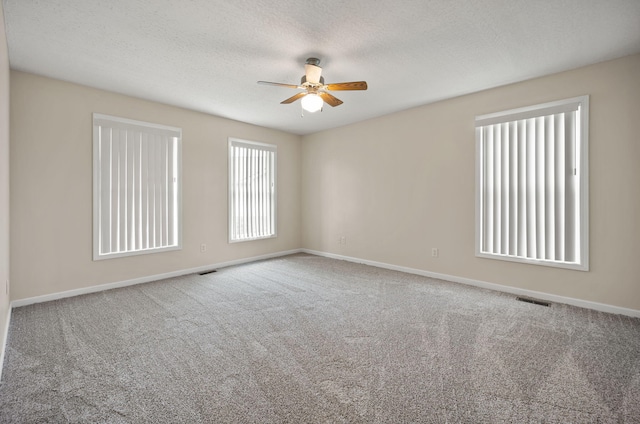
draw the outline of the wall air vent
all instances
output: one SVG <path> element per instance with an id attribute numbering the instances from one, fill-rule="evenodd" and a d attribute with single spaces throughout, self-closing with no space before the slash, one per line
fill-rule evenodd
<path id="1" fill-rule="evenodd" d="M 523 297 L 516 297 L 516 300 L 523 302 L 529 303 L 533 304 L 548 307 L 552 305 L 548 302 L 541 300 L 531 298 Z"/>

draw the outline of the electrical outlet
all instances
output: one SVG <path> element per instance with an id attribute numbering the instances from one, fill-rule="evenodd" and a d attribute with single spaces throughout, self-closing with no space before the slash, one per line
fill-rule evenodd
<path id="1" fill-rule="evenodd" d="M 340 239 L 340 244 L 344 244 L 342 245 L 346 244 L 346 236 L 341 236 Z"/>
<path id="2" fill-rule="evenodd" d="M 200 246 L 200 251 L 202 252 L 206 252 L 207 248 L 207 245 L 204 243 L 203 242 Z"/>
<path id="3" fill-rule="evenodd" d="M 439 249 L 437 248 L 432 248 L 432 257 L 437 258 L 439 257 Z"/>

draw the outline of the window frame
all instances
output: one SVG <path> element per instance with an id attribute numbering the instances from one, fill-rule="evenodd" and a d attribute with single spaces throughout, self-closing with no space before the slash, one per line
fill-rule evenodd
<path id="1" fill-rule="evenodd" d="M 589 271 L 589 103 L 589 95 L 584 95 L 576 97 L 488 114 L 476 116 L 475 120 L 476 168 L 475 183 L 476 187 L 475 206 L 475 256 L 477 257 L 562 268 L 583 271 Z M 578 105 L 578 111 L 579 123 L 576 127 L 578 131 L 576 143 L 577 150 L 575 164 L 576 168 L 579 200 L 576 204 L 579 222 L 577 232 L 579 239 L 577 246 L 580 258 L 578 262 L 570 262 L 548 259 L 538 259 L 527 257 L 487 252 L 482 250 L 483 242 L 483 171 L 482 130 L 483 126 L 501 123 L 506 123 L 534 117 L 546 116 L 568 108 L 574 105 Z"/>
<path id="2" fill-rule="evenodd" d="M 231 137 L 228 140 L 228 228 L 228 243 L 237 243 L 242 242 L 277 238 L 277 145 Z M 233 191 L 234 175 L 234 163 L 233 146 L 243 146 L 260 150 L 273 152 L 272 175 L 272 179 L 273 189 L 271 195 L 271 215 L 272 219 L 271 226 L 273 230 L 272 234 L 264 236 L 258 236 L 242 238 L 233 238 L 234 233 L 234 224 L 233 220 L 234 208 L 234 195 Z"/>
<path id="3" fill-rule="evenodd" d="M 92 121 L 93 125 L 93 227 L 93 261 L 172 251 L 182 249 L 183 242 L 182 213 L 182 129 L 175 127 L 97 113 L 93 113 Z M 100 157 L 100 128 L 109 123 L 113 125 L 111 129 L 137 128 L 142 132 L 146 129 L 148 134 L 153 133 L 176 139 L 175 178 L 175 189 L 176 193 L 175 204 L 175 215 L 174 228 L 177 233 L 174 244 L 165 246 L 129 250 L 112 253 L 101 253 L 101 203 L 100 180 L 101 176 Z"/>

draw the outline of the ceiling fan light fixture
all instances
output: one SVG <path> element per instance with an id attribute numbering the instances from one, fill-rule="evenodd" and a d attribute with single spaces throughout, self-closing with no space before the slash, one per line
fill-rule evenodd
<path id="1" fill-rule="evenodd" d="M 322 109 L 323 103 L 323 99 L 316 94 L 311 93 L 304 96 L 301 100 L 302 108 L 306 111 L 312 113 L 316 112 Z"/>
<path id="2" fill-rule="evenodd" d="M 305 65 L 305 75 L 302 76 L 300 85 L 263 81 L 257 81 L 262 84 L 303 90 L 279 103 L 284 104 L 290 104 L 301 99 L 302 110 L 301 111 L 303 117 L 305 111 L 312 113 L 322 110 L 325 103 L 332 107 L 340 106 L 344 102 L 328 92 L 329 91 L 366 90 L 368 89 L 366 81 L 345 82 L 325 84 L 323 75 L 321 75 L 322 69 L 319 65 L 319 59 L 315 58 L 308 58 Z"/>

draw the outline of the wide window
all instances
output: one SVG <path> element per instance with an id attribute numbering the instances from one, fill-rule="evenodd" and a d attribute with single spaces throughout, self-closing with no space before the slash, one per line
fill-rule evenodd
<path id="1" fill-rule="evenodd" d="M 177 249 L 181 249 L 181 196 L 180 192 L 181 148 L 181 129 L 98 114 L 93 114 L 93 136 L 94 260 Z"/>
<path id="2" fill-rule="evenodd" d="M 272 145 L 230 138 L 228 147 L 229 159 L 229 242 L 234 242 L 276 237 L 276 146 Z"/>
<path id="3" fill-rule="evenodd" d="M 588 96 L 565 100 L 476 117 L 476 142 L 477 164 L 476 187 L 476 256 L 509 260 L 583 270 L 588 270 Z"/>

